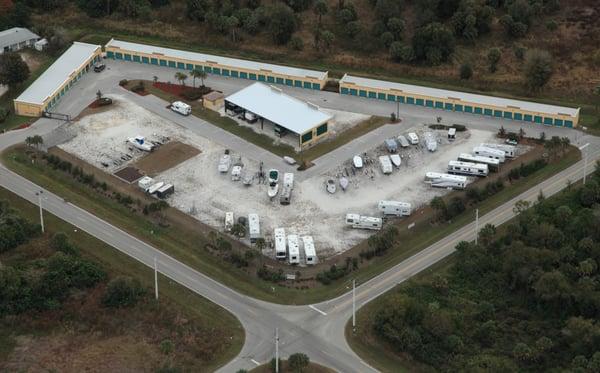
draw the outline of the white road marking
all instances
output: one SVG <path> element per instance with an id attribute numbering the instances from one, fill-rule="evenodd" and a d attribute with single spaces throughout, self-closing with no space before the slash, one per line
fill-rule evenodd
<path id="1" fill-rule="evenodd" d="M 261 365 L 259 362 L 253 359 L 251 359 L 251 363 L 252 362 L 256 365 L 258 366 Z"/>
<path id="2" fill-rule="evenodd" d="M 309 309 L 310 308 L 319 313 L 325 316 L 327 316 L 327 313 L 326 313 L 321 310 L 320 310 L 312 305 L 309 305 Z"/>

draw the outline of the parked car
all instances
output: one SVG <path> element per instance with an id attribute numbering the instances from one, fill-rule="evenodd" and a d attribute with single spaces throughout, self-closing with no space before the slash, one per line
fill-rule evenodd
<path id="1" fill-rule="evenodd" d="M 95 65 L 94 66 L 94 71 L 100 73 L 98 72 L 102 72 L 106 67 L 106 65 L 102 63 L 100 63 Z"/>

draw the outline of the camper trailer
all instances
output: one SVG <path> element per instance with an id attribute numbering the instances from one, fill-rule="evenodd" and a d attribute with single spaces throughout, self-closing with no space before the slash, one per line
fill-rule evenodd
<path id="1" fill-rule="evenodd" d="M 218 167 L 218 171 L 221 173 L 227 173 L 231 165 L 231 156 L 228 154 L 223 154 L 220 159 L 219 162 Z"/>
<path id="2" fill-rule="evenodd" d="M 448 140 L 452 141 L 456 139 L 456 128 L 452 127 L 448 129 Z"/>
<path id="3" fill-rule="evenodd" d="M 500 166 L 500 161 L 497 159 L 486 157 L 473 155 L 465 153 L 461 153 L 458 157 L 458 161 L 477 163 L 487 164 L 490 171 L 498 171 Z"/>
<path id="4" fill-rule="evenodd" d="M 424 135 L 425 144 L 427 149 L 431 152 L 435 152 L 437 150 L 438 144 L 437 139 L 434 133 L 430 132 L 426 132 Z"/>
<path id="5" fill-rule="evenodd" d="M 288 260 L 289 264 L 298 264 L 300 263 L 299 240 L 298 236 L 291 234 L 293 235 L 288 235 L 287 240 L 288 238 L 288 249 L 289 253 Z"/>
<path id="6" fill-rule="evenodd" d="M 167 198 L 167 197 L 173 193 L 174 193 L 174 185 L 169 183 L 164 185 L 156 191 L 156 196 L 161 199 Z"/>
<path id="7" fill-rule="evenodd" d="M 152 185 L 147 189 L 147 193 L 152 194 L 156 193 L 159 189 L 165 185 L 165 183 L 163 182 L 158 182 Z"/>
<path id="8" fill-rule="evenodd" d="M 419 139 L 415 132 L 411 132 L 407 134 L 408 140 L 412 145 L 416 145 L 419 143 Z"/>
<path id="9" fill-rule="evenodd" d="M 390 157 L 386 155 L 382 156 L 379 157 L 379 158 L 381 169 L 384 174 L 388 174 L 392 173 L 393 167 L 392 168 L 392 163 Z"/>
<path id="10" fill-rule="evenodd" d="M 302 238 L 305 256 L 305 261 L 307 265 L 312 265 L 316 264 L 317 260 L 317 257 L 313 239 L 312 236 L 303 236 Z"/>
<path id="11" fill-rule="evenodd" d="M 427 172 L 425 178 L 425 182 L 430 184 L 433 187 L 447 188 L 456 189 L 464 189 L 467 183 L 467 179 L 465 176 L 453 175 L 443 173 L 433 172 Z"/>
<path id="12" fill-rule="evenodd" d="M 397 137 L 399 143 L 402 148 L 406 148 L 410 146 L 410 145 L 406 137 L 402 135 L 401 135 Z"/>
<path id="13" fill-rule="evenodd" d="M 449 174 L 462 175 L 466 175 L 479 176 L 484 177 L 488 175 L 488 165 L 481 163 L 477 163 L 458 161 L 450 161 L 447 168 Z"/>
<path id="14" fill-rule="evenodd" d="M 137 183 L 139 188 L 145 192 L 147 192 L 150 187 L 151 186 L 155 183 L 154 179 L 148 176 L 144 176 Z"/>
<path id="15" fill-rule="evenodd" d="M 143 151 L 151 152 L 154 148 L 154 146 L 150 144 L 145 142 L 145 138 L 142 136 L 137 136 L 133 138 L 129 138 L 128 141 L 129 144 L 134 146 L 134 147 Z"/>
<path id="16" fill-rule="evenodd" d="M 171 104 L 171 110 L 186 116 L 190 114 L 191 114 L 191 106 L 183 102 L 179 101 L 176 101 Z"/>
<path id="17" fill-rule="evenodd" d="M 378 202 L 378 210 L 382 212 L 384 215 L 403 216 L 409 216 L 411 213 L 411 205 L 410 203 L 395 201 L 387 201 L 383 200 Z"/>
<path id="18" fill-rule="evenodd" d="M 280 194 L 280 204 L 285 205 L 289 205 L 291 200 L 291 196 L 294 185 L 294 174 L 292 173 L 284 173 L 283 180 L 283 185 L 282 190 Z"/>
<path id="19" fill-rule="evenodd" d="M 261 237 L 260 232 L 260 227 L 259 218 L 258 214 L 252 213 L 251 212 L 248 216 L 249 232 L 250 236 L 250 240 L 253 244 L 257 239 Z"/>
<path id="20" fill-rule="evenodd" d="M 348 213 L 346 216 L 346 224 L 353 228 L 360 229 L 381 230 L 383 222 L 381 218 L 362 216 L 358 214 Z"/>
<path id="21" fill-rule="evenodd" d="M 490 148 L 484 147 L 478 146 L 480 147 L 475 147 L 473 150 L 473 154 L 479 156 L 491 158 L 496 159 L 501 163 L 505 162 L 505 152 L 501 150 L 497 149 Z"/>
<path id="22" fill-rule="evenodd" d="M 505 157 L 509 158 L 513 158 L 516 157 L 517 148 L 515 146 L 506 144 L 481 143 L 483 144 L 480 144 L 481 147 L 485 147 L 493 149 L 496 149 L 504 151 L 505 155 Z"/>
<path id="23" fill-rule="evenodd" d="M 230 233 L 234 224 L 234 216 L 233 212 L 226 212 L 225 215 L 225 231 Z"/>
<path id="24" fill-rule="evenodd" d="M 279 259 L 285 259 L 286 257 L 286 237 L 284 228 L 275 228 L 274 231 L 275 253 L 276 258 Z"/>
<path id="25" fill-rule="evenodd" d="M 396 141 L 392 138 L 393 139 L 386 139 L 385 141 L 385 145 L 389 153 L 396 153 L 398 149 L 398 145 Z"/>

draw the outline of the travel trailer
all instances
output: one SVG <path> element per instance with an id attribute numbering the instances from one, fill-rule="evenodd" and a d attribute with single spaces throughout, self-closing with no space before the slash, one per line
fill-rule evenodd
<path id="1" fill-rule="evenodd" d="M 386 155 L 379 157 L 379 161 L 380 163 L 381 169 L 384 174 L 388 174 L 392 173 L 393 168 L 392 167 L 392 163 L 390 157 Z"/>
<path id="2" fill-rule="evenodd" d="M 186 116 L 190 114 L 191 114 L 191 106 L 183 102 L 179 101 L 176 101 L 171 104 L 171 110 Z"/>
<path id="3" fill-rule="evenodd" d="M 431 152 L 435 152 L 437 150 L 438 144 L 437 139 L 435 134 L 431 132 L 426 132 L 424 136 L 426 148 Z"/>
<path id="4" fill-rule="evenodd" d="M 227 173 L 231 165 L 231 158 L 229 154 L 225 154 L 223 155 L 222 155 L 219 161 L 218 167 L 218 171 L 221 173 Z"/>
<path id="5" fill-rule="evenodd" d="M 431 172 L 427 172 L 425 176 L 425 182 L 430 184 L 433 187 L 447 188 L 458 189 L 464 189 L 467 184 L 467 179 L 465 176 L 453 175 L 443 173 Z"/>
<path id="6" fill-rule="evenodd" d="M 419 139 L 416 133 L 415 133 L 412 132 L 407 134 L 408 141 L 413 145 L 417 145 L 419 143 Z"/>
<path id="7" fill-rule="evenodd" d="M 316 264 L 317 260 L 317 257 L 313 239 L 312 236 L 303 236 L 302 238 L 305 256 L 305 261 L 307 265 L 312 265 Z"/>
<path id="8" fill-rule="evenodd" d="M 275 254 L 275 255 L 277 259 L 285 259 L 286 257 L 287 252 L 286 247 L 286 237 L 284 228 L 275 228 L 274 231 Z"/>
<path id="9" fill-rule="evenodd" d="M 409 216 L 411 213 L 411 205 L 410 203 L 395 201 L 389 201 L 383 200 L 378 202 L 378 210 L 382 212 L 384 215 L 403 216 Z"/>
<path id="10" fill-rule="evenodd" d="M 453 128 L 449 128 L 448 133 L 448 139 L 451 141 L 455 140 L 456 136 L 456 128 L 452 127 Z"/>
<path id="11" fill-rule="evenodd" d="M 458 157 L 458 161 L 477 163 L 487 164 L 490 171 L 498 171 L 500 166 L 500 161 L 497 159 L 488 157 L 480 156 L 473 155 L 465 153 L 461 153 Z"/>
<path id="12" fill-rule="evenodd" d="M 230 233 L 234 224 L 234 216 L 233 212 L 226 212 L 225 215 L 225 231 Z"/>
<path id="13" fill-rule="evenodd" d="M 473 154 L 479 156 L 491 158 L 496 159 L 501 163 L 505 162 L 505 152 L 501 150 L 485 147 L 478 146 L 480 147 L 475 147 L 473 150 Z"/>
<path id="14" fill-rule="evenodd" d="M 381 230 L 383 222 L 381 218 L 362 216 L 358 214 L 348 213 L 346 216 L 346 224 L 353 228 L 360 229 Z"/>
<path id="15" fill-rule="evenodd" d="M 152 185 L 147 189 L 147 193 L 152 194 L 156 193 L 159 189 L 165 185 L 165 183 L 163 182 L 158 182 Z"/>
<path id="16" fill-rule="evenodd" d="M 294 174 L 292 173 L 284 173 L 283 180 L 283 185 L 282 190 L 280 194 L 280 204 L 285 205 L 289 205 L 291 201 L 291 196 L 294 184 Z"/>
<path id="17" fill-rule="evenodd" d="M 251 212 L 248 216 L 249 232 L 250 236 L 250 240 L 253 244 L 257 239 L 261 237 L 260 232 L 260 227 L 259 218 L 258 214 L 252 213 Z"/>
<path id="18" fill-rule="evenodd" d="M 289 264 L 300 264 L 299 239 L 297 235 L 288 235 L 287 240 L 288 238 L 288 260 Z"/>
<path id="19" fill-rule="evenodd" d="M 458 161 L 450 161 L 447 168 L 449 174 L 479 176 L 484 177 L 488 175 L 488 165 L 481 163 L 477 163 Z"/>
<path id="20" fill-rule="evenodd" d="M 482 147 L 488 147 L 486 148 L 496 149 L 504 151 L 505 155 L 505 157 L 509 158 L 513 158 L 517 156 L 516 155 L 517 150 L 516 146 L 505 144 L 504 144 L 483 143 L 479 145 Z"/>

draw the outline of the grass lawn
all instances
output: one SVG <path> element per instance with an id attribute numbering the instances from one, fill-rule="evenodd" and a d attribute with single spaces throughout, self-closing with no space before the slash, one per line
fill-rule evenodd
<path id="1" fill-rule="evenodd" d="M 231 314 L 215 304 L 162 276 L 159 276 L 160 303 L 160 298 L 166 299 L 177 306 L 185 316 L 199 324 L 224 330 L 230 338 L 227 350 L 219 352 L 218 358 L 211 362 L 210 367 L 203 367 L 209 370 L 213 370 L 231 360 L 240 351 L 244 341 L 244 331 L 238 320 Z M 67 232 L 71 241 L 81 250 L 82 254 L 98 262 L 110 273 L 126 275 L 137 278 L 147 287 L 152 288 L 154 284 L 154 276 L 152 270 L 133 259 L 49 213 L 45 212 L 44 221 L 47 232 Z M 34 222 L 39 219 L 38 207 L 0 187 L 0 200 L 8 200 L 11 206 L 19 211 L 20 215 Z M 0 357 L 12 349 L 10 344 L 14 344 L 9 335 L 0 333 Z"/>
<path id="2" fill-rule="evenodd" d="M 306 368 L 302 370 L 302 373 L 334 373 L 335 371 L 324 366 L 311 362 Z M 269 364 L 265 364 L 255 368 L 249 371 L 249 373 L 269 373 L 273 372 L 270 362 Z M 295 372 L 288 367 L 287 360 L 281 360 L 281 364 L 279 367 L 279 371 L 282 373 L 290 373 Z"/>
<path id="3" fill-rule="evenodd" d="M 22 152 L 11 150 L 3 154 L 3 163 L 12 170 L 74 203 L 160 249 L 192 267 L 237 290 L 253 297 L 277 303 L 292 304 L 309 304 L 328 299 L 346 292 L 350 278 L 347 276 L 326 286 L 319 285 L 314 288 L 299 290 L 272 284 L 243 271 L 215 256 L 208 254 L 204 248 L 207 238 L 197 231 L 189 231 L 175 225 L 165 228 L 159 227 L 151 221 L 133 213 L 112 199 L 103 196 L 61 172 L 26 161 Z M 429 223 L 430 217 L 424 218 L 409 231 L 406 227 L 400 229 L 398 241 L 403 243 L 381 257 L 376 257 L 351 274 L 360 283 L 364 282 L 430 245 L 473 220 L 473 210 L 471 209 L 453 219 L 451 223 L 438 226 L 434 228 Z M 580 151 L 573 150 L 560 160 L 552 163 L 526 178 L 517 181 L 478 205 L 479 211 L 483 214 L 566 168 L 580 159 Z"/>

